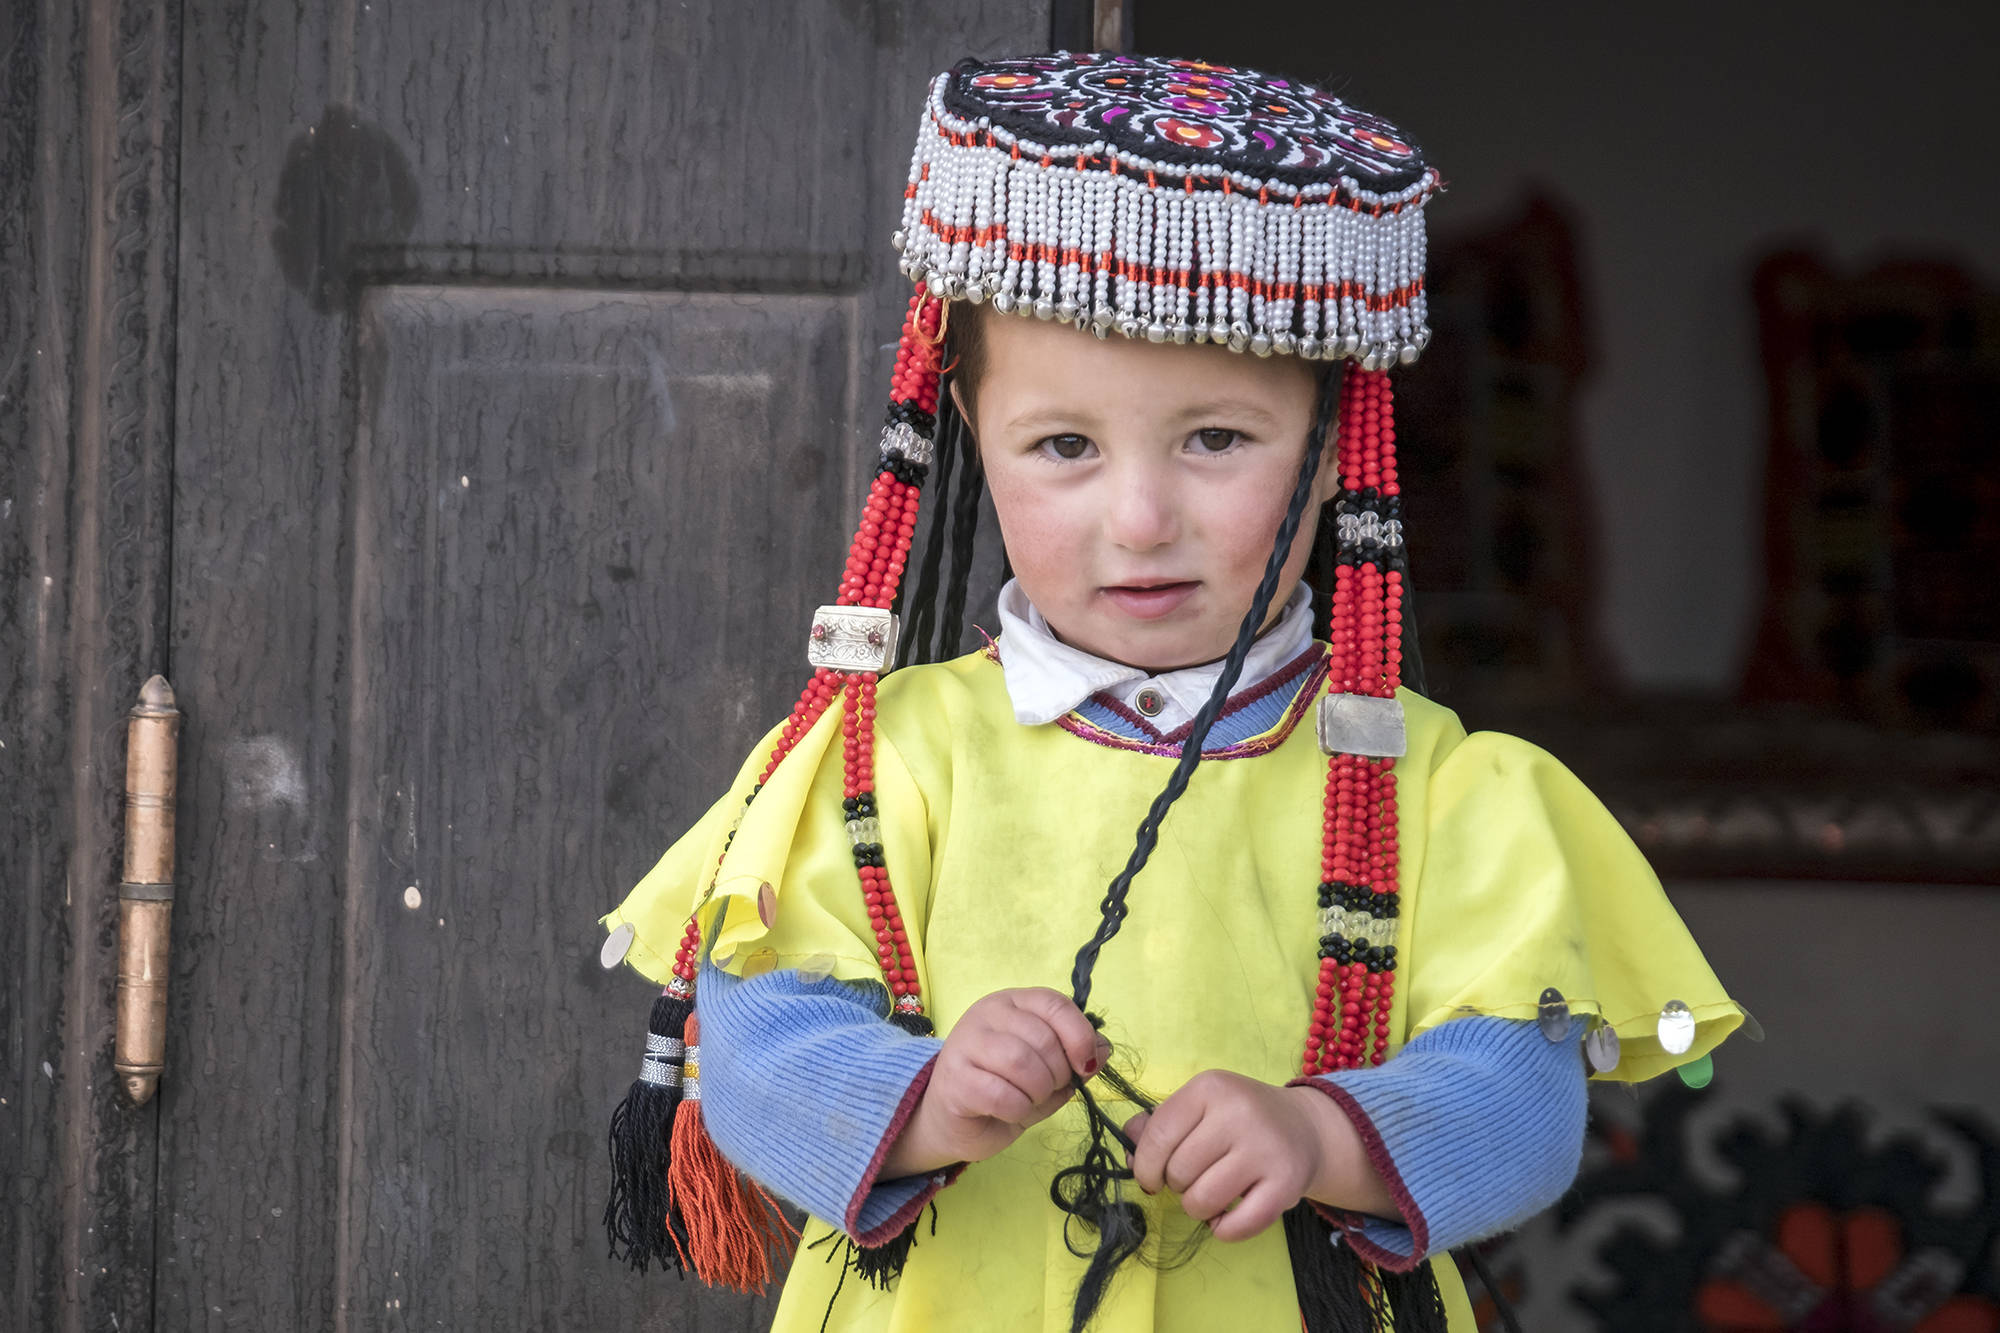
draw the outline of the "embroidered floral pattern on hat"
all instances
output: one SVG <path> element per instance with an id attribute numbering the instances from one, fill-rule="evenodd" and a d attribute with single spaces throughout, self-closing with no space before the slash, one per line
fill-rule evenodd
<path id="1" fill-rule="evenodd" d="M 1102 54 L 1058 54 L 997 62 L 966 61 L 935 81 L 925 107 L 895 243 L 905 252 L 901 267 L 935 294 L 1150 341 L 1211 342 L 1257 353 L 1355 359 L 1370 371 L 1414 360 L 1428 340 L 1423 207 L 1441 179 L 1398 128 L 1306 84 L 1200 62 Z"/>
<path id="2" fill-rule="evenodd" d="M 942 96 L 945 107 L 961 118 L 989 120 L 996 130 L 1053 144 L 1084 144 L 1103 138 L 1114 151 L 1142 154 L 1165 152 L 1186 144 L 1204 151 L 1205 164 L 1282 178 L 1295 185 L 1324 184 L 1328 169 L 1372 190 L 1397 190 L 1418 182 L 1426 171 L 1416 151 L 1390 122 L 1359 110 L 1310 85 L 1204 62 L 1086 53 L 1032 57 L 978 65 L 980 73 L 955 77 Z M 1190 117 L 1208 137 L 1198 143 L 1186 137 Z"/>

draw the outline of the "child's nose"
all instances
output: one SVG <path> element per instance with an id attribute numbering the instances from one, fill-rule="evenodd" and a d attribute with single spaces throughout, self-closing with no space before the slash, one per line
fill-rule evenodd
<path id="1" fill-rule="evenodd" d="M 1172 543 L 1179 535 L 1178 513 L 1168 490 L 1145 476 L 1128 477 L 1109 502 L 1106 515 L 1107 535 L 1117 546 L 1134 551 L 1149 551 Z"/>

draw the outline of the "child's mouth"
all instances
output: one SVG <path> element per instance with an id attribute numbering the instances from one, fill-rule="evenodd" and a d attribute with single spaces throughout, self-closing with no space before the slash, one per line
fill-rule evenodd
<path id="1" fill-rule="evenodd" d="M 1102 591 L 1120 610 L 1137 619 L 1155 619 L 1165 616 L 1180 606 L 1199 585 L 1193 581 L 1173 581 L 1153 583 L 1106 586 Z"/>

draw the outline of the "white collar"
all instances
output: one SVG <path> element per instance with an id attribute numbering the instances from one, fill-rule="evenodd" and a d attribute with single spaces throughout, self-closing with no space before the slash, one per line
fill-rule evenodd
<path id="1" fill-rule="evenodd" d="M 1168 733 L 1192 720 L 1222 672 L 1221 661 L 1156 673 L 1094 656 L 1059 640 L 1015 580 L 1010 579 L 999 592 L 998 607 L 1001 631 L 999 656 L 1016 719 L 1027 726 L 1045 724 L 1065 715 L 1096 693 L 1105 692 L 1144 716 L 1151 727 Z M 1278 620 L 1253 643 L 1235 688 L 1240 691 L 1256 686 L 1303 654 L 1313 642 L 1309 587 L 1301 581 L 1288 600 Z M 1141 691 L 1152 691 L 1147 702 L 1161 705 L 1151 714 L 1138 705 Z"/>

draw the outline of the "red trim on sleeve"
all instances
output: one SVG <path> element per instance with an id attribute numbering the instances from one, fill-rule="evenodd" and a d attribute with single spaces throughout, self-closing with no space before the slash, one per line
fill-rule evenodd
<path id="1" fill-rule="evenodd" d="M 1391 1272 L 1409 1272 L 1428 1259 L 1428 1225 L 1422 1211 L 1407 1188 L 1394 1161 L 1371 1118 L 1345 1089 L 1316 1077 L 1300 1077 L 1286 1086 L 1310 1086 L 1331 1098 L 1351 1122 L 1361 1137 L 1368 1160 L 1378 1173 L 1413 1237 L 1413 1253 L 1409 1256 L 1398 1255 L 1367 1239 L 1360 1230 L 1365 1214 L 1312 1202 L 1319 1212 L 1343 1235 L 1359 1256 L 1373 1265 Z"/>
<path id="2" fill-rule="evenodd" d="M 931 1173 L 929 1186 L 907 1202 L 885 1221 L 864 1235 L 857 1232 L 863 1203 L 873 1188 L 890 1151 L 911 1117 L 929 1083 L 936 1061 L 935 1056 L 916 1075 L 898 1106 L 847 1208 L 842 1227 L 860 1247 L 879 1246 L 893 1239 L 913 1221 L 939 1190 L 955 1181 L 967 1164 L 961 1162 Z"/>

